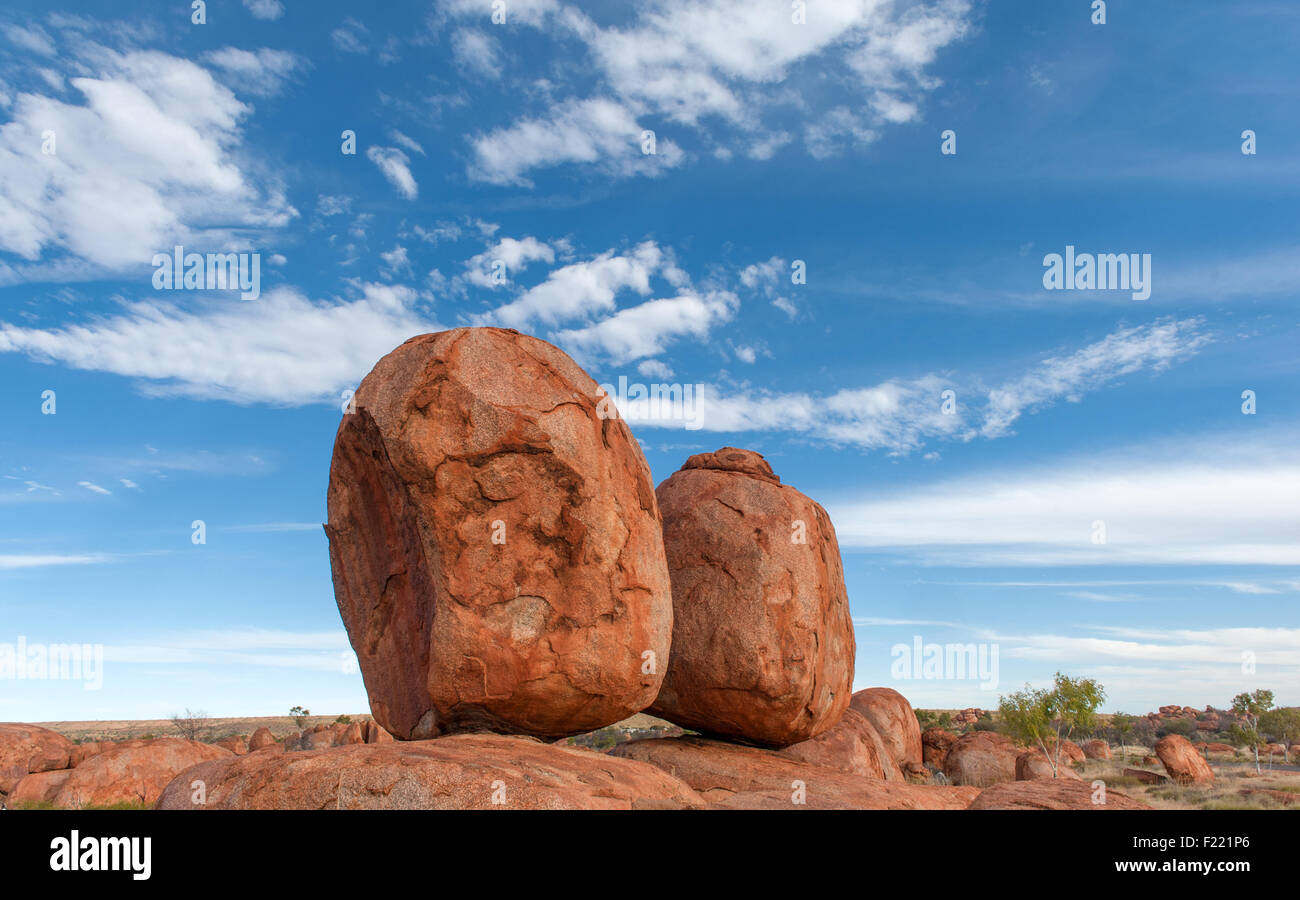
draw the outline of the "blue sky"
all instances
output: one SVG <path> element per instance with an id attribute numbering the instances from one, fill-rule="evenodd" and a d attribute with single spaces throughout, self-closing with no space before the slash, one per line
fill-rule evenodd
<path id="1" fill-rule="evenodd" d="M 1098 25 L 1088 3 L 840 2 L 770 3 L 717 0 L 631 4 L 506 0 L 501 24 L 486 0 L 370 5 L 218 0 L 196 25 L 184 3 L 94 4 L 8 3 L 0 18 L 0 640 L 104 645 L 102 687 L 64 680 L 0 680 L 0 720 L 159 717 L 188 706 L 223 715 L 366 711 L 365 695 L 334 604 L 322 523 L 330 453 L 343 397 L 384 353 L 412 334 L 469 324 L 513 326 L 560 344 L 604 383 L 704 385 L 691 430 L 674 411 L 625 407 L 658 483 L 693 453 L 731 444 L 763 451 L 781 477 L 828 507 L 839 533 L 858 644 L 856 686 L 893 685 L 919 706 L 995 706 L 997 695 L 1062 670 L 1102 680 L 1110 710 L 1227 703 L 1235 691 L 1269 686 L 1283 703 L 1300 704 L 1300 511 L 1297 209 L 1300 10 L 1288 3 L 1112 2 Z M 261 295 L 153 289 L 153 257 L 181 244 L 189 251 L 258 253 Z M 1045 256 L 1077 252 L 1150 254 L 1151 292 L 1044 289 Z M 998 681 L 896 678 L 891 647 L 921 641 L 998 646 Z"/>

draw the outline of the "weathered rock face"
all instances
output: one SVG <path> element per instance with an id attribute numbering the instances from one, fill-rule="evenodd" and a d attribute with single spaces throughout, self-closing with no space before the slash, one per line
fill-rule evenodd
<path id="1" fill-rule="evenodd" d="M 1025 781 L 1046 778 L 1068 778 L 1077 780 L 1080 776 L 1071 769 L 1064 758 L 1061 758 L 1054 772 L 1051 762 L 1041 749 L 1032 749 L 1019 754 L 1015 761 L 1015 781 Z"/>
<path id="2" fill-rule="evenodd" d="M 644 456 L 623 420 L 598 412 L 597 384 L 557 347 L 517 332 L 493 328 L 464 328 L 412 338 L 378 362 L 355 394 L 355 411 L 344 415 L 336 439 L 330 477 L 327 529 L 337 602 L 362 670 L 375 720 L 398 740 L 421 739 L 456 731 L 484 730 L 554 738 L 589 732 L 649 707 L 658 692 L 668 660 L 672 628 L 672 604 L 658 509 Z"/>
<path id="3" fill-rule="evenodd" d="M 18 781 L 13 790 L 4 800 L 6 806 L 10 809 L 17 809 L 25 806 L 52 803 L 58 792 L 72 772 L 69 768 L 29 774 Z"/>
<path id="4" fill-rule="evenodd" d="M 248 748 L 250 752 L 257 751 L 276 744 L 277 742 L 269 728 L 264 726 L 256 729 L 250 737 L 248 743 Z"/>
<path id="5" fill-rule="evenodd" d="M 944 772 L 947 778 L 955 784 L 984 787 L 1000 782 L 1015 781 L 1016 759 L 1023 749 L 1017 746 L 1009 737 L 993 732 L 969 732 L 961 737 L 949 750 L 944 765 Z"/>
<path id="6" fill-rule="evenodd" d="M 923 764 L 942 771 L 948 752 L 958 739 L 958 735 L 940 728 L 930 728 L 921 734 L 922 746 Z"/>
<path id="7" fill-rule="evenodd" d="M 366 743 L 370 744 L 392 742 L 394 738 L 373 720 L 367 720 L 363 725 L 363 732 Z"/>
<path id="8" fill-rule="evenodd" d="M 1106 789 L 1103 803 L 1094 802 L 1094 797 L 1099 799 L 1104 795 L 1092 788 L 1091 783 L 1077 779 L 1044 779 L 997 784 L 983 790 L 968 809 L 1032 809 L 1125 810 L 1146 809 L 1150 807 L 1116 790 Z"/>
<path id="9" fill-rule="evenodd" d="M 84 742 L 79 744 L 74 744 L 70 750 L 69 761 L 69 767 L 75 767 L 85 760 L 101 752 L 101 748 L 99 742 Z"/>
<path id="10" fill-rule="evenodd" d="M 232 736 L 214 741 L 212 745 L 228 750 L 236 755 L 243 755 L 249 752 L 249 748 L 244 739 L 238 736 Z"/>
<path id="11" fill-rule="evenodd" d="M 1087 758 L 1107 760 L 1112 759 L 1113 755 L 1110 746 L 1106 741 L 1097 739 L 1085 742 L 1082 746 L 1082 750 Z"/>
<path id="12" fill-rule="evenodd" d="M 38 726 L 20 723 L 0 723 L 0 793 L 10 793 L 19 780 L 31 773 L 59 770 L 68 768 L 75 745 L 62 735 Z"/>
<path id="13" fill-rule="evenodd" d="M 1060 762 L 1064 765 L 1075 765 L 1086 760 L 1086 753 L 1076 744 L 1068 739 L 1061 741 L 1059 756 Z M 1056 745 L 1054 741 L 1047 741 L 1046 746 L 1047 752 L 1055 755 Z"/>
<path id="14" fill-rule="evenodd" d="M 963 809 L 979 792 L 972 788 L 914 785 L 900 781 L 888 782 L 790 758 L 785 751 L 777 751 L 691 736 L 631 741 L 619 744 L 610 751 L 611 756 L 648 762 L 686 782 L 713 806 L 737 809 Z"/>
<path id="15" fill-rule="evenodd" d="M 72 771 L 52 799 L 55 806 L 73 809 L 89 806 L 104 806 L 122 803 L 153 805 L 163 789 L 181 771 L 203 761 L 236 757 L 228 750 L 208 744 L 174 738 L 164 738 L 147 742 L 135 747 L 119 746 L 90 758 Z"/>
<path id="16" fill-rule="evenodd" d="M 888 688 L 869 688 L 852 694 L 850 706 L 869 720 L 881 736 L 895 761 L 902 768 L 921 767 L 923 762 L 921 732 L 918 720 L 909 702 L 898 691 Z"/>
<path id="17" fill-rule="evenodd" d="M 778 752 L 786 756 L 809 764 L 836 769 L 857 775 L 893 781 L 903 781 L 903 775 L 890 757 L 883 741 L 869 721 L 850 707 L 835 725 L 811 739 L 787 747 Z"/>
<path id="18" fill-rule="evenodd" d="M 1180 784 L 1209 783 L 1214 781 L 1215 776 L 1207 761 L 1201 756 L 1187 739 L 1179 735 L 1170 734 L 1159 740 L 1153 749 L 1172 780 Z"/>
<path id="19" fill-rule="evenodd" d="M 856 647 L 833 524 L 821 506 L 779 480 L 759 453 L 726 447 L 718 451 L 695 456 L 657 488 L 674 603 L 672 650 L 663 684 L 651 712 L 686 728 L 777 747 L 805 741 L 835 724 L 849 704 Z"/>
<path id="20" fill-rule="evenodd" d="M 426 741 L 347 745 L 326 751 L 280 754 L 257 754 L 202 764 L 179 774 L 163 793 L 156 808 L 163 809 L 643 809 L 703 808 L 702 799 L 684 783 L 653 766 L 581 749 L 561 747 L 527 738 L 490 734 L 448 736 Z M 189 784 L 199 778 L 207 785 L 206 805 L 195 806 Z"/>

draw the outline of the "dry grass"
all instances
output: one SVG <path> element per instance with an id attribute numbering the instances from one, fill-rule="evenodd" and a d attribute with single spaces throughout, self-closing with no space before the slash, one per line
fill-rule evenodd
<path id="1" fill-rule="evenodd" d="M 1124 767 L 1140 768 L 1166 775 L 1163 765 L 1142 766 L 1140 752 L 1127 759 L 1117 752 L 1113 760 L 1088 760 L 1076 767 L 1076 771 L 1086 780 L 1101 779 L 1106 784 L 1158 809 L 1300 809 L 1300 771 L 1284 769 L 1277 765 L 1271 770 L 1264 761 L 1262 774 L 1256 775 L 1253 761 L 1218 759 L 1212 754 L 1209 761 L 1217 779 L 1210 785 L 1145 785 L 1135 778 L 1121 774 Z"/>
<path id="2" fill-rule="evenodd" d="M 60 733 L 76 742 L 107 740 L 117 741 L 150 737 L 175 737 L 179 734 L 170 719 L 149 720 L 115 720 L 48 722 L 33 723 Z M 247 737 L 258 728 L 265 726 L 279 739 L 302 730 L 291 717 L 285 716 L 265 717 L 212 718 L 204 720 L 198 739 L 209 742 L 236 735 Z M 304 728 L 311 728 L 321 724 L 331 724 L 339 717 L 335 715 L 308 716 Z M 354 714 L 349 717 L 355 722 L 369 720 L 369 714 Z"/>

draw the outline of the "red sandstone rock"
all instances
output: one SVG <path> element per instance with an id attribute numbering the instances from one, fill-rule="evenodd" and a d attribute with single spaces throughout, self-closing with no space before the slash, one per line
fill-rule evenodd
<path id="1" fill-rule="evenodd" d="M 363 725 L 363 729 L 366 743 L 371 744 L 391 742 L 395 739 L 376 722 L 372 720 L 367 720 Z"/>
<path id="2" fill-rule="evenodd" d="M 920 767 L 923 761 L 921 732 L 917 718 L 909 702 L 896 690 L 881 687 L 864 689 L 853 694 L 849 705 L 868 719 L 881 736 L 895 761 L 901 768 Z"/>
<path id="3" fill-rule="evenodd" d="M 180 773 L 162 794 L 157 809 L 641 809 L 704 807 L 701 798 L 683 782 L 652 766 L 578 748 L 563 747 L 526 738 L 491 734 L 464 734 L 423 741 L 348 745 L 330 750 L 278 755 L 257 754 L 201 764 Z M 206 784 L 206 805 L 197 807 L 189 785 L 196 779 Z"/>
<path id="4" fill-rule="evenodd" d="M 1108 789 L 1103 794 L 1092 787 L 1090 782 L 1075 779 L 1051 778 L 1043 780 L 1022 781 L 997 784 L 987 788 L 970 804 L 969 809 L 1032 809 L 1123 810 L 1146 809 L 1150 807 L 1116 790 Z M 1094 802 L 1094 798 L 1103 798 L 1105 803 Z"/>
<path id="5" fill-rule="evenodd" d="M 79 765 L 87 759 L 96 755 L 107 747 L 97 742 L 84 742 L 79 744 L 75 744 L 70 750 L 70 757 L 69 766 L 72 767 Z"/>
<path id="6" fill-rule="evenodd" d="M 1214 774 L 1210 766 L 1185 737 L 1170 734 L 1157 742 L 1154 749 L 1172 780 L 1180 784 L 1209 783 L 1214 782 Z"/>
<path id="7" fill-rule="evenodd" d="M 1015 761 L 1015 781 L 1025 781 L 1046 778 L 1064 778 L 1079 779 L 1080 776 L 1071 769 L 1064 758 L 1060 759 L 1057 767 L 1054 772 L 1051 762 L 1041 749 L 1032 749 L 1019 754 Z"/>
<path id="8" fill-rule="evenodd" d="M 173 738 L 164 738 L 147 742 L 143 746 L 131 747 L 120 746 L 89 759 L 74 769 L 53 798 L 53 804 L 64 809 L 130 803 L 152 806 L 165 786 L 182 770 L 203 761 L 235 757 L 229 750 L 198 742 Z"/>
<path id="9" fill-rule="evenodd" d="M 1112 759 L 1113 755 L 1109 744 L 1103 740 L 1091 740 L 1086 742 L 1082 747 L 1084 754 L 1089 758 L 1107 760 Z"/>
<path id="10" fill-rule="evenodd" d="M 70 775 L 72 769 L 64 769 L 29 774 L 18 781 L 13 790 L 4 800 L 8 809 L 16 809 L 26 805 L 36 805 L 52 803 L 58 791 Z"/>
<path id="11" fill-rule="evenodd" d="M 674 603 L 672 647 L 663 686 L 650 712 L 686 728 L 778 747 L 808 740 L 836 724 L 850 700 L 855 644 L 837 541 L 832 524 L 822 507 L 791 487 L 781 484 L 761 455 L 751 451 L 727 448 L 695 456 L 657 488 Z"/>
<path id="12" fill-rule="evenodd" d="M 884 743 L 869 720 L 850 707 L 833 727 L 811 739 L 784 748 L 780 752 L 784 755 L 806 763 L 840 770 L 852 774 L 892 781 L 903 781 L 903 776 L 889 755 Z"/>
<path id="13" fill-rule="evenodd" d="M 0 793 L 8 793 L 13 790 L 17 782 L 29 774 L 64 769 L 69 766 L 74 744 L 62 735 L 39 726 L 20 723 L 0 723 Z"/>
<path id="14" fill-rule="evenodd" d="M 964 809 L 978 793 L 977 789 L 956 787 L 915 785 L 900 781 L 888 782 L 792 759 L 783 752 L 691 736 L 630 741 L 614 746 L 609 755 L 651 763 L 687 783 L 714 807 L 742 809 Z"/>
<path id="15" fill-rule="evenodd" d="M 276 745 L 276 741 L 271 731 L 267 727 L 263 726 L 256 729 L 250 737 L 248 743 L 248 750 L 252 752 Z"/>
<path id="16" fill-rule="evenodd" d="M 230 736 L 232 737 L 223 738 L 213 742 L 213 746 L 219 747 L 228 750 L 236 755 L 243 755 L 249 752 L 248 746 L 244 739 L 238 736 Z"/>
<path id="17" fill-rule="evenodd" d="M 1083 750 L 1075 743 L 1067 739 L 1062 741 L 1059 755 L 1060 763 L 1072 766 L 1084 761 L 1087 757 Z M 1047 741 L 1046 746 L 1047 753 L 1055 756 L 1055 741 Z"/>
<path id="18" fill-rule="evenodd" d="M 942 771 L 948 752 L 958 739 L 958 735 L 939 728 L 931 728 L 921 733 L 922 744 L 923 764 Z"/>
<path id="19" fill-rule="evenodd" d="M 950 748 L 944 763 L 944 773 L 952 783 L 982 787 L 1001 782 L 1015 781 L 1016 759 L 1023 749 L 1017 746 L 1009 737 L 993 732 L 976 732 L 965 734 Z"/>
<path id="20" fill-rule="evenodd" d="M 336 437 L 328 496 L 330 549 L 337 603 L 362 670 L 376 721 L 396 738 L 409 741 L 456 731 L 487 730 L 556 738 L 601 728 L 646 708 L 658 693 L 670 652 L 672 603 L 658 509 L 644 455 L 622 419 L 597 412 L 597 384 L 562 351 L 536 338 L 498 328 L 463 328 L 413 338 L 379 361 L 355 394 L 355 411 L 344 415 Z"/>
<path id="21" fill-rule="evenodd" d="M 336 741 L 337 745 L 360 744 L 365 743 L 362 727 L 360 723 L 351 723 L 343 733 Z"/>

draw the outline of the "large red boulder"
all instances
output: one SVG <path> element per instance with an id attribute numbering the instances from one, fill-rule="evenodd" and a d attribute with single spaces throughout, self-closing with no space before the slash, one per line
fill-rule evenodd
<path id="1" fill-rule="evenodd" d="M 10 809 L 17 809 L 27 806 L 41 806 L 52 803 L 58 792 L 71 774 L 71 769 L 64 769 L 29 774 L 18 781 L 13 790 L 4 800 L 5 806 Z"/>
<path id="2" fill-rule="evenodd" d="M 694 456 L 657 488 L 674 604 L 672 650 L 663 684 L 650 712 L 689 729 L 775 747 L 806 741 L 835 724 L 849 704 L 854 664 L 855 642 L 837 541 L 831 521 L 820 505 L 778 479 L 762 456 L 752 451 L 727 448 Z"/>
<path id="3" fill-rule="evenodd" d="M 370 744 L 392 742 L 393 737 L 373 720 L 367 720 L 363 725 L 363 732 L 366 743 Z"/>
<path id="4" fill-rule="evenodd" d="M 885 781 L 793 759 L 783 752 L 693 736 L 628 741 L 617 745 L 609 752 L 614 757 L 651 763 L 692 786 L 711 806 L 736 809 L 964 809 L 978 793 L 977 788 L 916 785 L 901 781 Z"/>
<path id="5" fill-rule="evenodd" d="M 1036 748 L 1020 753 L 1015 759 L 1015 781 L 1024 781 L 1047 778 L 1068 778 L 1077 780 L 1080 776 L 1071 769 L 1064 757 L 1058 761 L 1057 767 L 1053 769 L 1051 760 L 1041 749 Z"/>
<path id="6" fill-rule="evenodd" d="M 644 455 L 622 418 L 598 412 L 598 385 L 561 350 L 536 338 L 498 328 L 463 328 L 412 338 L 382 359 L 361 383 L 336 435 L 329 485 L 327 530 L 337 602 L 362 671 L 374 718 L 398 740 L 421 739 L 456 731 L 488 730 L 553 738 L 584 733 L 616 722 L 648 707 L 660 690 L 672 636 L 672 602 L 658 508 Z"/>
<path id="7" fill-rule="evenodd" d="M 0 723 L 0 794 L 7 794 L 13 790 L 19 780 L 31 773 L 68 769 L 75 745 L 61 734 L 39 726 L 21 723 Z"/>
<path id="8" fill-rule="evenodd" d="M 241 736 L 230 736 L 213 742 L 213 746 L 219 747 L 228 750 L 236 755 L 243 755 L 249 752 L 249 746 Z"/>
<path id="9" fill-rule="evenodd" d="M 1216 780 L 1213 771 L 1206 760 L 1201 756 L 1187 739 L 1179 735 L 1171 734 L 1159 740 L 1153 749 L 1172 780 L 1180 784 L 1210 783 Z"/>
<path id="10" fill-rule="evenodd" d="M 865 689 L 854 693 L 851 698 L 850 706 L 869 720 L 881 736 L 895 761 L 903 769 L 923 767 L 923 750 L 919 722 L 909 702 L 896 690 L 881 687 Z"/>
<path id="11" fill-rule="evenodd" d="M 70 767 L 75 767 L 85 760 L 97 754 L 108 747 L 108 745 L 101 746 L 100 742 L 83 742 L 78 744 L 74 744 L 70 752 L 70 759 L 69 763 Z"/>
<path id="12" fill-rule="evenodd" d="M 1007 782 L 1016 780 L 1016 760 L 1023 749 L 1008 737 L 994 732 L 973 731 L 962 736 L 950 747 L 942 770 L 951 783 L 984 787 L 1000 782 Z"/>
<path id="13" fill-rule="evenodd" d="M 783 748 L 780 752 L 784 755 L 806 763 L 836 769 L 858 775 L 883 779 L 889 781 L 904 781 L 903 775 L 891 757 L 885 744 L 869 720 L 850 707 L 835 725 L 811 739 Z"/>
<path id="14" fill-rule="evenodd" d="M 968 809 L 1013 809 L 1028 810 L 1035 809 L 1072 810 L 1126 810 L 1149 809 L 1150 807 L 1118 791 L 1109 789 L 1102 791 L 1093 787 L 1091 783 L 1077 778 L 1044 779 L 995 784 L 983 790 L 970 805 Z"/>
<path id="15" fill-rule="evenodd" d="M 1094 759 L 1108 760 L 1113 758 L 1112 750 L 1106 741 L 1098 739 L 1086 741 L 1082 746 L 1082 750 L 1087 758 Z"/>
<path id="16" fill-rule="evenodd" d="M 163 789 L 181 771 L 203 761 L 235 757 L 231 751 L 212 745 L 175 738 L 164 738 L 145 742 L 140 746 L 119 746 L 90 758 L 74 769 L 52 799 L 55 806 L 74 809 L 89 806 L 109 806 L 122 803 L 149 806 L 155 803 Z"/>
<path id="17" fill-rule="evenodd" d="M 683 782 L 651 765 L 611 757 L 594 751 L 545 743 L 529 738 L 491 734 L 463 734 L 422 741 L 346 745 L 331 750 L 281 754 L 257 754 L 202 764 L 180 773 L 162 794 L 157 809 L 669 809 L 704 807 L 702 799 Z M 191 785 L 195 780 L 205 783 L 204 804 L 198 804 Z"/>
<path id="18" fill-rule="evenodd" d="M 251 753 L 277 744 L 276 740 L 269 728 L 263 726 L 256 729 L 250 737 L 248 741 L 248 748 Z"/>
<path id="19" fill-rule="evenodd" d="M 957 734 L 940 728 L 930 728 L 921 734 L 923 762 L 925 765 L 942 771 L 948 752 L 959 738 Z"/>

